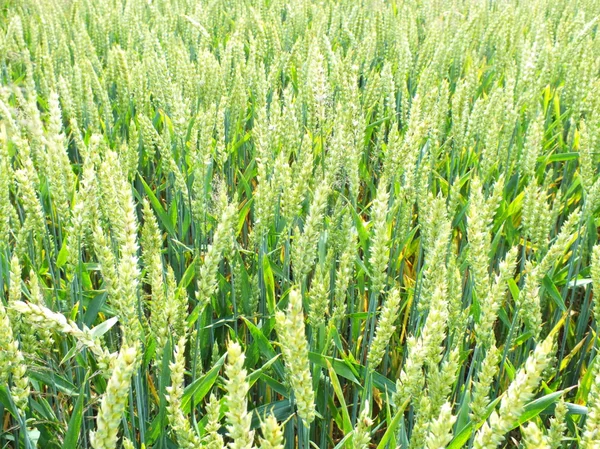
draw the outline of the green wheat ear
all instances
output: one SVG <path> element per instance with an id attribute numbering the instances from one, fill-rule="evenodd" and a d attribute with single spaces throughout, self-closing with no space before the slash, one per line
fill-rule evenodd
<path id="1" fill-rule="evenodd" d="M 228 436 L 232 440 L 229 446 L 232 449 L 249 449 L 253 447 L 253 439 L 254 431 L 250 431 L 251 417 L 247 409 L 247 397 L 249 386 L 247 379 L 247 371 L 243 368 L 245 356 L 238 342 L 231 342 L 228 347 L 227 352 L 227 363 L 225 367 L 225 373 L 227 377 L 226 386 L 227 395 L 226 398 L 229 410 L 226 414 Z"/>
<path id="2" fill-rule="evenodd" d="M 313 389 L 308 356 L 308 346 L 305 334 L 305 328 L 301 294 L 295 287 L 289 294 L 289 305 L 286 313 L 280 311 L 276 311 L 276 328 L 284 359 L 288 367 L 288 375 L 294 394 L 299 416 L 308 427 L 315 417 L 315 395 Z"/>
<path id="3" fill-rule="evenodd" d="M 91 432 L 90 437 L 91 446 L 95 449 L 114 449 L 117 444 L 117 437 L 121 421 L 121 417 L 127 404 L 128 394 L 130 387 L 132 373 L 134 372 L 138 358 L 138 347 L 135 345 L 131 347 L 123 346 L 117 357 L 108 381 L 107 388 L 101 399 L 100 408 L 96 420 L 96 430 Z"/>

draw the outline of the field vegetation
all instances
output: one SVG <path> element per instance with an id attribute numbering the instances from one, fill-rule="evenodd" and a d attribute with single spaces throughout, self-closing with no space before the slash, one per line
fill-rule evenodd
<path id="1" fill-rule="evenodd" d="M 598 354 L 600 251 L 598 240 L 600 197 L 600 3 L 596 0 L 104 0 L 0 0 L 0 448 L 170 449 L 399 448 L 405 449 L 600 448 L 600 358 Z"/>

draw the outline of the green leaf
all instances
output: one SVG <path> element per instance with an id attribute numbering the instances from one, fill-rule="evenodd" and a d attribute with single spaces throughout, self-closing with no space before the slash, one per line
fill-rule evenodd
<path id="1" fill-rule="evenodd" d="M 7 386 L 0 386 L 0 402 L 13 416 L 17 420 L 21 429 L 27 429 L 27 426 L 23 418 L 20 414 L 10 394 L 10 392 Z M 19 432 L 25 441 L 25 447 L 36 447 L 34 443 L 31 441 L 29 432 Z M 39 437 L 39 433 L 37 436 Z"/>
<path id="2" fill-rule="evenodd" d="M 177 216 L 178 211 L 176 198 L 174 197 L 170 204 L 168 212 L 170 220 L 170 221 L 173 225 L 174 229 L 177 225 L 177 221 L 178 215 Z"/>
<path id="3" fill-rule="evenodd" d="M 274 315 L 276 306 L 275 293 L 275 283 L 273 274 L 268 257 L 264 256 L 262 260 L 263 277 L 265 286 L 266 300 L 267 307 L 269 314 Z"/>
<path id="4" fill-rule="evenodd" d="M 93 337 L 98 338 L 102 336 L 107 332 L 118 322 L 118 318 L 117 317 L 113 317 L 111 318 L 106 320 L 100 324 L 94 327 L 90 332 Z"/>
<path id="5" fill-rule="evenodd" d="M 195 258 L 186 269 L 186 270 L 179 283 L 178 287 L 182 289 L 186 289 L 189 286 L 195 275 L 197 266 L 197 258 Z"/>
<path id="6" fill-rule="evenodd" d="M 77 396 L 78 392 L 76 388 L 72 383 L 68 381 L 63 377 L 59 376 L 56 372 L 49 374 L 39 371 L 33 370 L 28 370 L 28 374 L 30 378 L 43 383 L 46 385 L 52 385 L 58 390 L 70 396 Z"/>
<path id="7" fill-rule="evenodd" d="M 290 418 L 294 413 L 293 407 L 289 399 L 278 401 L 260 406 L 254 409 L 252 415 L 251 428 L 256 429 L 260 427 L 261 420 L 264 420 L 265 416 L 271 414 L 276 418 L 278 422 L 284 422 Z"/>
<path id="8" fill-rule="evenodd" d="M 330 363 L 334 369 L 336 374 L 346 379 L 350 380 L 358 385 L 361 385 L 361 383 L 357 378 L 354 373 L 347 365 L 344 361 L 330 357 L 326 356 L 313 352 L 309 352 L 309 360 L 313 363 L 323 368 L 328 369 L 328 363 Z"/>
<path id="9" fill-rule="evenodd" d="M 269 360 L 275 358 L 277 354 L 268 338 L 264 335 L 262 331 L 258 328 L 251 322 L 244 317 L 241 317 L 246 324 L 252 336 L 258 345 L 262 354 Z M 277 373 L 279 377 L 283 379 L 285 376 L 285 371 L 282 362 L 277 358 L 273 363 L 273 368 Z"/>
<path id="10" fill-rule="evenodd" d="M 342 429 L 345 435 L 352 431 L 352 426 L 346 403 L 340 383 L 337 375 L 330 362 L 326 359 L 327 367 L 330 376 L 330 380 L 333 387 L 334 392 L 339 401 L 342 415 L 342 422 L 343 424 Z"/>
<path id="11" fill-rule="evenodd" d="M 68 257 L 68 252 L 67 241 L 66 237 L 63 241 L 63 242 L 62 246 L 58 254 L 56 264 L 57 268 L 61 268 L 66 264 Z"/>
<path id="12" fill-rule="evenodd" d="M 66 434 L 63 443 L 63 449 L 76 449 L 81 427 L 83 416 L 84 396 L 84 387 L 82 386 L 70 418 Z"/>
<path id="13" fill-rule="evenodd" d="M 98 316 L 98 314 L 103 307 L 106 301 L 107 296 L 107 292 L 103 291 L 93 297 L 89 303 L 84 316 L 84 323 L 90 328 Z"/>
<path id="14" fill-rule="evenodd" d="M 147 196 L 155 211 L 160 221 L 165 228 L 171 236 L 176 237 L 176 231 L 174 225 L 171 220 L 169 216 L 152 190 L 145 181 L 140 174 L 139 178 L 143 186 Z"/>
<path id="15" fill-rule="evenodd" d="M 167 394 L 166 389 L 170 382 L 170 363 L 172 356 L 171 339 L 168 339 L 163 350 L 163 354 L 161 362 L 161 370 L 159 379 L 159 389 L 158 393 L 159 399 L 159 412 L 155 419 L 152 422 L 146 434 L 147 443 L 151 445 L 157 440 L 164 431 L 164 426 L 166 419 L 166 409 L 167 403 L 166 396 Z"/>
<path id="16" fill-rule="evenodd" d="M 191 384 L 186 387 L 183 394 L 181 408 L 186 415 L 190 413 L 192 399 L 196 403 L 202 400 L 210 391 L 218 376 L 218 374 L 225 360 L 226 354 L 224 354 L 208 372 L 203 376 L 197 379 Z"/>
<path id="17" fill-rule="evenodd" d="M 239 211 L 238 216 L 238 220 L 236 230 L 236 237 L 240 234 L 247 216 L 250 210 L 251 206 L 253 202 L 253 198 L 252 198 L 248 201 L 246 201 Z"/>
<path id="18" fill-rule="evenodd" d="M 335 449 L 341 449 L 345 444 L 348 439 L 351 438 L 354 433 L 354 430 L 352 430 L 352 431 L 344 436 L 334 448 Z"/>
<path id="19" fill-rule="evenodd" d="M 570 281 L 567 283 L 567 287 L 570 288 L 581 287 L 593 283 L 592 279 L 588 278 L 583 278 L 579 279 L 574 279 Z"/>
<path id="20" fill-rule="evenodd" d="M 276 356 L 272 358 L 264 364 L 257 370 L 251 373 L 248 377 L 248 382 L 251 388 L 258 380 L 258 379 L 262 377 L 262 376 L 270 367 L 272 365 L 276 362 L 280 355 L 281 354 L 277 354 Z"/>
<path id="21" fill-rule="evenodd" d="M 0 402 L 14 417 L 18 419 L 19 413 L 17 408 L 13 401 L 7 386 L 0 386 Z"/>
<path id="22" fill-rule="evenodd" d="M 289 390 L 287 389 L 285 385 L 279 382 L 263 372 L 260 374 L 260 378 L 266 383 L 266 385 L 285 398 L 287 398 L 291 395 Z"/>
<path id="23" fill-rule="evenodd" d="M 567 311 L 567 308 L 561 295 L 554 283 L 547 275 L 543 277 L 542 283 L 546 291 L 550 296 L 563 313 Z"/>
<path id="24" fill-rule="evenodd" d="M 524 407 L 524 411 L 519 418 L 513 425 L 511 429 L 514 429 L 526 422 L 531 420 L 537 416 L 543 411 L 558 400 L 561 396 L 571 389 L 575 388 L 575 385 L 573 387 L 548 394 L 529 403 Z"/>
<path id="25" fill-rule="evenodd" d="M 73 357 L 80 354 L 80 353 L 82 349 L 81 344 L 77 344 L 79 345 L 72 345 L 68 351 L 63 357 L 60 362 L 61 366 Z"/>
<path id="26" fill-rule="evenodd" d="M 362 218 L 350 204 L 349 207 L 349 211 L 353 214 L 354 221 L 359 238 L 359 240 L 361 247 L 364 252 L 367 252 L 369 239 L 369 234 L 365 227 L 364 222 Z"/>
<path id="27" fill-rule="evenodd" d="M 580 405 L 567 402 L 564 403 L 567 407 L 567 414 L 570 415 L 587 415 L 589 411 L 587 407 L 585 406 Z"/>
<path id="28" fill-rule="evenodd" d="M 507 282 L 509 289 L 510 292 L 512 297 L 515 302 L 519 300 L 518 299 L 520 294 L 520 290 L 515 281 L 511 277 Z"/>
<path id="29" fill-rule="evenodd" d="M 468 441 L 472 434 L 476 432 L 483 424 L 491 414 L 496 406 L 501 400 L 502 396 L 500 396 L 490 403 L 486 409 L 485 416 L 481 417 L 479 422 L 476 424 L 471 421 L 456 434 L 446 449 L 461 449 Z"/>
<path id="30" fill-rule="evenodd" d="M 564 153 L 556 153 L 551 155 L 546 159 L 546 163 L 548 163 L 566 161 L 577 159 L 579 157 L 579 153 L 577 152 L 566 152 Z M 539 156 L 538 161 L 543 162 L 543 161 L 546 156 L 544 155 L 540 157 Z"/>
<path id="31" fill-rule="evenodd" d="M 391 422 L 388 426 L 377 447 L 377 449 L 385 449 L 391 437 L 393 436 L 400 421 L 403 416 L 405 408 L 407 407 L 410 401 L 409 397 L 396 412 Z"/>

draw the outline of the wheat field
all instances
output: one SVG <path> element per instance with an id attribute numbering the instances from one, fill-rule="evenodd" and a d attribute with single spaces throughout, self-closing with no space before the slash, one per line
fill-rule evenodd
<path id="1" fill-rule="evenodd" d="M 600 176 L 600 2 L 595 0 L 0 0 L 0 449 L 288 449 L 422 449 L 567 448 L 600 449 L 600 357 L 598 351 L 600 268 Z"/>

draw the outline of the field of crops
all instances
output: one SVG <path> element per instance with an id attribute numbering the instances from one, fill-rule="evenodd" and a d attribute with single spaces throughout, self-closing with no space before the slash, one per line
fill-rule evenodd
<path id="1" fill-rule="evenodd" d="M 380 449 L 600 448 L 600 364 L 599 347 L 600 226 L 600 1 L 587 0 L 0 0 L 0 448 L 5 449 L 252 449 L 317 448 Z"/>

